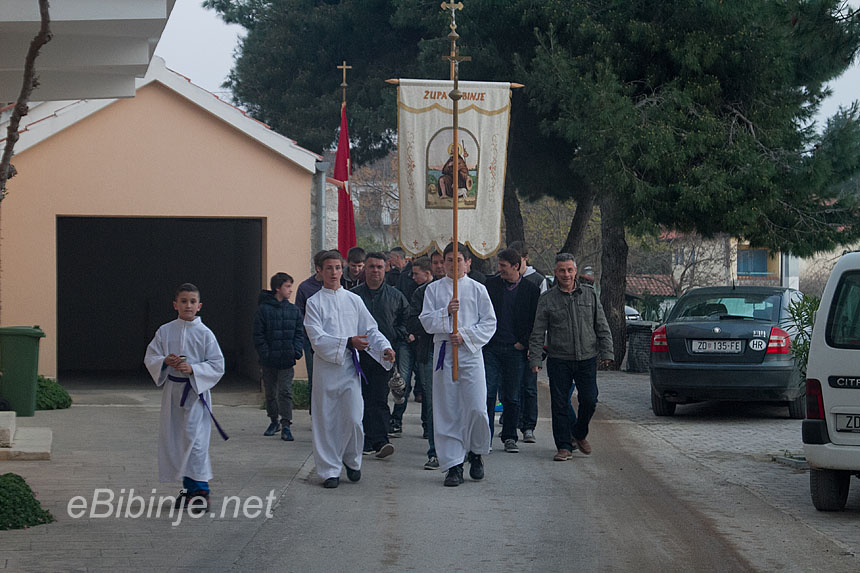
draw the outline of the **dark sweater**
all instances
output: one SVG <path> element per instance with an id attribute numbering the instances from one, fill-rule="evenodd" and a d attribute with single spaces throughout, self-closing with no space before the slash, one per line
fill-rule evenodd
<path id="1" fill-rule="evenodd" d="M 539 288 L 530 282 L 521 279 L 516 289 L 512 322 L 516 341 L 528 348 L 529 338 L 532 330 L 540 292 Z M 487 279 L 486 287 L 497 316 L 501 313 L 505 312 L 504 295 L 509 284 L 497 275 Z M 502 342 L 499 338 L 498 330 L 491 340 L 490 344 Z"/>

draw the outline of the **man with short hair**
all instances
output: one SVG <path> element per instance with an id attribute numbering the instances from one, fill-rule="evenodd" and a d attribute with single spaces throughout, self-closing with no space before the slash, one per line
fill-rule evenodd
<path id="1" fill-rule="evenodd" d="M 540 293 L 539 288 L 528 281 L 523 281 L 519 271 L 521 255 L 513 249 L 505 249 L 498 254 L 498 274 L 487 279 L 486 287 L 496 315 L 497 326 L 495 334 L 483 349 L 488 397 L 487 406 L 491 436 L 494 428 L 495 396 L 499 393 L 503 408 L 501 438 L 506 453 L 518 453 L 517 428 L 519 417 L 521 380 L 527 367 L 528 345 Z"/>
<path id="2" fill-rule="evenodd" d="M 312 437 L 316 470 L 326 488 L 338 488 L 340 473 L 345 466 L 348 480 L 356 483 L 361 477 L 362 445 L 364 438 L 362 427 L 362 369 L 357 366 L 359 355 L 370 358 L 380 365 L 393 363 L 396 357 L 391 344 L 380 331 L 361 299 L 341 286 L 342 260 L 338 251 L 328 251 L 320 257 L 320 272 L 325 286 L 307 301 L 304 325 L 315 351 L 314 355 L 317 377 L 317 389 L 312 404 Z"/>
<path id="3" fill-rule="evenodd" d="M 366 255 L 365 264 L 365 282 L 350 291 L 359 296 L 376 322 L 380 331 L 391 343 L 398 353 L 405 346 L 407 338 L 406 323 L 408 317 L 409 303 L 399 291 L 385 282 L 385 269 L 386 256 L 380 252 L 371 252 Z M 395 450 L 388 437 L 391 414 L 388 404 L 389 380 L 392 374 L 367 356 L 362 356 L 360 364 L 368 382 L 362 385 L 362 395 L 364 399 L 364 416 L 363 423 L 365 436 L 364 453 L 375 453 L 376 457 L 383 458 L 392 454 Z"/>
<path id="4" fill-rule="evenodd" d="M 481 284 L 465 276 L 467 251 L 463 245 L 458 245 L 456 259 L 453 244 L 448 244 L 443 253 L 447 277 L 427 285 L 422 311 L 418 317 L 426 331 L 434 336 L 434 348 L 433 413 L 434 438 L 440 469 L 446 472 L 444 486 L 454 487 L 463 483 L 463 465 L 466 460 L 470 462 L 470 476 L 475 480 L 484 479 L 483 455 L 489 453 L 490 437 L 486 405 L 487 393 L 482 348 L 492 337 L 496 328 L 496 318 L 486 288 Z M 452 345 L 456 345 L 458 352 L 458 378 L 453 380 Z M 453 331 L 453 313 L 458 315 L 458 332 Z M 457 280 L 458 298 L 453 297 L 454 280 Z"/>
<path id="5" fill-rule="evenodd" d="M 557 451 L 554 461 L 566 461 L 572 457 L 572 451 L 577 448 L 585 455 L 593 451 L 586 438 L 597 403 L 598 391 L 596 378 L 598 356 L 603 367 L 609 366 L 614 358 L 612 336 L 602 307 L 594 289 L 580 286 L 576 281 L 576 264 L 572 254 L 561 253 L 556 256 L 555 270 L 556 284 L 540 297 L 529 345 L 529 360 L 532 372 L 540 371 L 544 344 L 546 338 L 547 366 L 551 398 L 552 428 Z M 579 407 L 577 415 L 572 413 L 569 400 L 572 383 L 578 390 Z"/>
<path id="6" fill-rule="evenodd" d="M 349 249 L 347 256 L 347 266 L 341 280 L 342 286 L 348 290 L 353 288 L 364 282 L 363 270 L 365 262 L 366 253 L 363 248 L 357 246 Z"/>
<path id="7" fill-rule="evenodd" d="M 438 251 L 433 251 L 430 257 L 433 279 L 436 280 L 443 278 L 446 276 L 444 265 L 444 261 L 442 253 Z"/>
<path id="8" fill-rule="evenodd" d="M 435 448 L 435 442 L 433 434 L 433 396 L 432 392 L 433 374 L 433 339 L 425 330 L 419 319 L 422 310 L 426 288 L 433 280 L 430 260 L 425 256 L 413 261 L 412 273 L 413 278 L 419 286 L 413 294 L 410 303 L 410 311 L 407 323 L 407 330 L 415 339 L 414 344 L 415 373 L 416 387 L 421 389 L 421 415 L 424 437 L 429 441 L 429 448 L 427 452 L 428 461 L 424 464 L 424 469 L 432 470 L 440 468 Z"/>

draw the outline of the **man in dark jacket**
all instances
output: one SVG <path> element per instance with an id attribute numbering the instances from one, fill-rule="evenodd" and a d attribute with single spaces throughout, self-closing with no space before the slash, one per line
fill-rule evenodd
<path id="1" fill-rule="evenodd" d="M 427 257 L 423 256 L 413 262 L 412 275 L 418 287 L 413 293 L 410 302 L 410 309 L 406 327 L 410 336 L 414 338 L 412 343 L 415 366 L 415 386 L 421 389 L 421 415 L 424 437 L 429 440 L 428 459 L 423 468 L 430 470 L 439 469 L 439 464 L 435 449 L 432 415 L 433 337 L 427 334 L 419 320 L 419 316 L 423 308 L 424 296 L 426 285 L 433 281 L 431 262 Z"/>
<path id="2" fill-rule="evenodd" d="M 506 452 L 515 454 L 519 451 L 517 445 L 521 382 L 527 365 L 528 346 L 540 294 L 539 288 L 527 280 L 523 280 L 519 272 L 522 257 L 516 250 L 508 248 L 498 254 L 498 274 L 487 279 L 486 287 L 496 315 L 497 323 L 496 333 L 483 349 L 487 386 L 487 404 L 491 436 L 493 431 L 496 392 L 500 395 L 503 408 L 501 438 Z"/>
<path id="3" fill-rule="evenodd" d="M 386 256 L 379 252 L 372 252 L 367 254 L 365 262 L 365 282 L 350 291 L 361 297 L 370 313 L 376 321 L 380 332 L 385 336 L 398 353 L 407 340 L 406 322 L 408 315 L 408 302 L 401 292 L 385 282 L 385 270 Z M 362 393 L 364 400 L 364 412 L 363 423 L 365 435 L 364 453 L 375 453 L 377 457 L 386 457 L 395 451 L 388 439 L 388 432 L 391 414 L 387 403 L 389 389 L 388 382 L 391 374 L 364 351 L 360 355 L 360 365 L 367 379 L 367 384 L 362 384 Z"/>
<path id="4" fill-rule="evenodd" d="M 267 414 L 272 421 L 263 435 L 270 436 L 275 435 L 280 428 L 282 440 L 294 441 L 290 429 L 292 414 L 292 385 L 295 362 L 302 357 L 305 338 L 301 310 L 289 301 L 293 286 L 293 278 L 288 274 L 280 272 L 272 276 L 270 282 L 271 291 L 263 291 L 259 298 L 259 307 L 254 318 L 253 330 L 254 344 L 259 356 L 265 392 Z"/>

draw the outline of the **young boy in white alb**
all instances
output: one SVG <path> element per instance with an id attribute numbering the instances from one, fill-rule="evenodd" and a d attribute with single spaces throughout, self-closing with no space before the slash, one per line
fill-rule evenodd
<path id="1" fill-rule="evenodd" d="M 209 446 L 212 415 L 210 389 L 215 386 L 224 373 L 224 358 L 215 336 L 196 315 L 202 306 L 198 287 L 186 282 L 178 288 L 173 305 L 178 314 L 177 319 L 161 326 L 146 351 L 145 365 L 157 386 L 165 385 L 162 396 L 158 452 L 159 478 L 160 482 L 183 481 L 183 488 L 176 500 L 177 508 L 186 503 L 194 508 L 209 509 L 209 482 L 212 478 Z M 218 427 L 219 432 L 227 440 L 226 434 Z"/>

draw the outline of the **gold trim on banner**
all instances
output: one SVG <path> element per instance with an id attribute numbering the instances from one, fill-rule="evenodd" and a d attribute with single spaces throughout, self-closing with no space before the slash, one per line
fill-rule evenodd
<path id="1" fill-rule="evenodd" d="M 434 109 L 453 116 L 453 110 L 444 107 L 437 103 L 435 103 L 425 108 L 414 108 L 400 102 L 398 102 L 398 108 L 414 114 L 421 114 L 433 111 Z M 459 110 L 460 114 L 473 110 L 480 114 L 488 116 L 497 115 L 510 110 L 510 99 L 509 103 L 504 107 L 497 110 L 490 111 L 486 111 L 473 104 Z"/>

